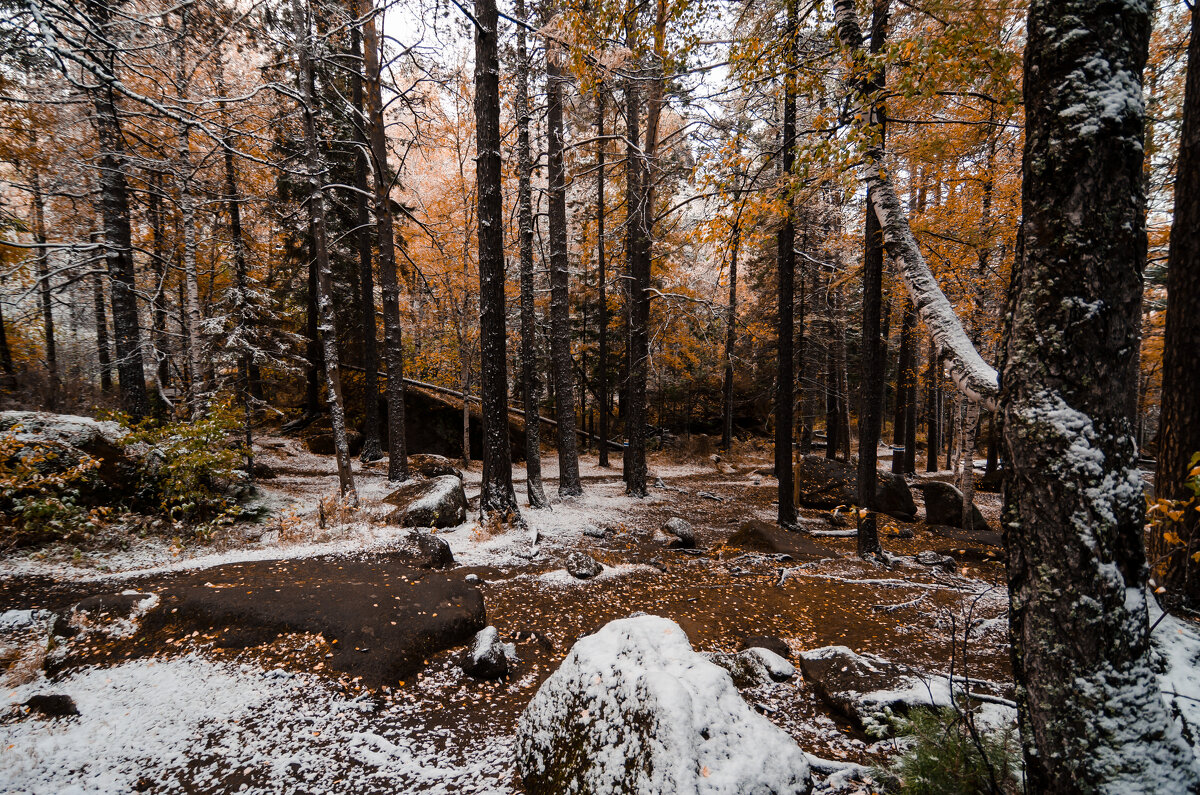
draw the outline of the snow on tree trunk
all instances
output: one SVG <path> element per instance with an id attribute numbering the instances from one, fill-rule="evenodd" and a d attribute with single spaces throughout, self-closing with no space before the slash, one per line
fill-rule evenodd
<path id="1" fill-rule="evenodd" d="M 798 521 L 793 493 L 793 432 L 795 382 L 793 345 L 794 337 L 795 215 L 791 182 L 795 159 L 796 135 L 796 0 L 786 2 L 787 27 L 784 34 L 786 38 L 782 135 L 782 152 L 780 180 L 784 188 L 784 216 L 776 239 L 777 291 L 777 369 L 774 402 L 774 462 L 777 481 L 777 521 L 783 527 L 794 527 Z"/>
<path id="2" fill-rule="evenodd" d="M 530 65 L 526 45 L 526 31 L 523 23 L 517 26 L 516 105 L 518 128 L 518 183 L 520 271 L 521 371 L 522 404 L 525 415 L 527 500 L 531 508 L 548 507 L 541 476 L 539 403 L 541 391 L 537 365 L 537 340 L 534 286 L 534 256 L 533 251 L 534 223 L 531 182 L 533 166 L 530 142 L 529 77 Z M 516 7 L 517 16 L 521 23 L 526 21 L 525 0 L 518 0 Z"/>
<path id="3" fill-rule="evenodd" d="M 383 458 L 379 424 L 378 389 L 378 365 L 371 226 L 368 205 L 368 144 L 365 131 L 369 125 L 364 109 L 364 98 L 362 72 L 358 67 L 351 71 L 351 98 L 355 113 L 355 121 L 352 126 L 355 145 L 355 208 L 358 226 L 356 237 L 359 259 L 362 362 L 364 370 L 363 429 L 363 444 L 360 457 L 365 463 Z M 360 30 L 356 27 L 351 27 L 351 51 L 356 61 L 361 57 Z"/>
<path id="4" fill-rule="evenodd" d="M 1146 253 L 1143 182 L 1144 108 L 1141 83 L 1150 33 L 1151 6 L 1143 0 L 1106 5 L 1084 0 L 1034 0 L 1029 11 L 1024 90 L 1026 118 L 1022 206 L 1024 240 L 1010 290 L 999 399 L 1006 452 L 1004 517 L 1013 665 L 1030 792 L 1184 793 L 1200 790 L 1200 771 L 1163 703 L 1150 661 L 1146 594 L 1147 568 L 1142 540 L 1143 490 L 1127 397 L 1131 360 L 1139 345 L 1142 274 Z"/>
<path id="5" fill-rule="evenodd" d="M 387 154 L 386 133 L 382 99 L 380 61 L 380 44 L 376 26 L 373 0 L 357 0 L 362 23 L 368 133 L 374 177 L 373 185 L 384 329 L 384 357 L 387 367 L 387 423 L 389 458 L 388 478 L 392 481 L 402 481 L 408 479 L 407 450 L 405 432 L 405 397 L 403 341 L 399 307 L 399 282 L 395 257 L 395 242 Z"/>
<path id="6" fill-rule="evenodd" d="M 318 141 L 314 118 L 316 102 L 308 17 L 299 0 L 294 0 L 302 83 L 304 128 L 308 163 L 308 208 L 317 266 L 317 299 L 320 337 L 325 367 L 327 394 L 341 497 L 354 507 L 359 503 L 353 477 L 347 435 L 339 366 L 339 356 L 333 307 L 331 266 L 327 246 L 326 216 L 322 182 L 326 166 Z"/>
<path id="7" fill-rule="evenodd" d="M 868 152 L 868 162 L 863 171 L 863 178 L 868 188 L 869 201 L 881 227 L 886 250 L 899 264 L 899 272 L 922 321 L 930 332 L 940 353 L 946 357 L 951 378 L 963 393 L 991 408 L 995 407 L 998 385 L 997 371 L 984 361 L 967 336 L 953 308 L 940 289 L 913 236 L 909 224 L 890 179 L 882 165 L 880 152 L 878 156 Z M 857 62 L 861 58 L 863 37 L 852 0 L 833 0 L 838 35 L 844 47 L 852 51 Z M 869 98 L 874 91 L 869 78 L 860 76 L 854 79 L 860 98 Z"/>
<path id="8" fill-rule="evenodd" d="M 559 469 L 559 493 L 563 496 L 581 495 L 576 438 L 574 364 L 571 351 L 571 342 L 565 172 L 563 160 L 564 134 L 562 110 L 562 96 L 565 79 L 562 62 L 566 57 L 560 46 L 552 45 L 547 49 L 547 118 L 549 197 L 548 206 L 551 292 L 550 319 L 551 364 L 554 381 Z"/>
<path id="9" fill-rule="evenodd" d="M 643 165 L 639 126 L 640 102 L 638 86 L 634 79 L 627 79 L 624 88 L 626 102 L 627 142 L 626 208 L 628 300 L 627 385 L 626 436 L 628 441 L 623 464 L 627 493 L 640 498 L 647 496 L 646 433 L 647 410 L 646 399 L 646 379 L 648 366 L 649 258 L 646 236 L 643 183 L 648 180 Z"/>
<path id="10" fill-rule="evenodd" d="M 475 108 L 477 143 L 478 257 L 479 282 L 482 421 L 483 434 L 480 514 L 516 519 L 520 517 L 512 481 L 511 449 L 508 425 L 508 405 L 505 300 L 505 275 L 503 246 L 504 222 L 501 190 L 500 121 L 498 39 L 498 14 L 495 0 L 478 0 L 475 4 L 477 24 L 475 31 Z"/>

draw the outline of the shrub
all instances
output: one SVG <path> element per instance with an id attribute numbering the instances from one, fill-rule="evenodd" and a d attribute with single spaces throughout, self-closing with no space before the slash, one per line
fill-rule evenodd
<path id="1" fill-rule="evenodd" d="M 150 448 L 143 469 L 143 495 L 153 509 L 173 520 L 209 524 L 230 519 L 237 511 L 236 487 L 242 476 L 238 469 L 244 460 L 244 446 L 235 441 L 234 433 L 240 428 L 239 420 L 229 402 L 213 403 L 205 417 L 194 421 L 166 422 L 147 420 L 134 426 L 122 442 L 127 446 L 143 444 Z"/>
<path id="2" fill-rule="evenodd" d="M 907 718 L 893 718 L 893 728 L 907 740 L 907 749 L 892 764 L 889 770 L 881 771 L 881 778 L 889 783 L 889 790 L 915 795 L 971 795 L 977 793 L 1004 795 L 1021 792 L 1020 749 L 1015 727 L 989 732 L 980 729 L 977 742 L 971 731 L 972 716 L 949 707 L 938 709 L 913 709 Z"/>

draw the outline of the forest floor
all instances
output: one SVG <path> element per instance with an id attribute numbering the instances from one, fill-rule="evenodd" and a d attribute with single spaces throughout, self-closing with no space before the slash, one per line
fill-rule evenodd
<path id="1" fill-rule="evenodd" d="M 386 465 L 355 466 L 362 507 L 354 511 L 337 506 L 332 458 L 309 454 L 296 439 L 266 438 L 259 455 L 278 475 L 259 485 L 271 515 L 260 523 L 235 526 L 204 545 L 139 538 L 122 549 L 73 554 L 63 549 L 0 562 L 0 622 L 10 630 L 1 636 L 8 715 L 0 718 L 0 790 L 18 792 L 435 792 L 490 793 L 521 792 L 511 761 L 514 730 L 521 711 L 579 637 L 639 610 L 678 621 L 699 651 L 734 651 L 747 635 L 778 635 L 795 652 L 838 644 L 939 674 L 955 673 L 1000 683 L 1009 681 L 1004 574 L 997 547 L 936 534 L 922 524 L 886 520 L 881 536 L 894 561 L 886 567 L 857 560 L 852 536 L 837 536 L 828 511 L 802 511 L 795 555 L 789 557 L 736 549 L 723 543 L 747 520 L 774 521 L 776 480 L 758 472 L 771 465 L 765 452 L 748 449 L 719 465 L 702 456 L 682 461 L 659 454 L 650 464 L 659 484 L 644 501 L 624 495 L 618 455 L 611 470 L 598 468 L 594 454 L 582 460 L 584 494 L 541 511 L 523 510 L 529 527 L 492 533 L 474 521 L 438 533 L 450 544 L 458 565 L 444 572 L 418 572 L 389 564 L 388 551 L 409 531 L 385 524 Z M 519 659 L 508 681 L 482 682 L 464 676 L 458 664 L 461 648 L 431 654 L 406 681 L 379 685 L 389 646 L 363 643 L 361 667 L 325 638 L 342 630 L 384 634 L 421 605 L 372 605 L 335 616 L 331 606 L 365 604 L 398 581 L 454 590 L 470 575 L 478 576 L 488 622 L 517 647 Z M 222 628 L 161 621 L 147 631 L 92 640 L 72 663 L 50 676 L 40 670 L 38 622 L 90 595 L 135 590 L 163 595 L 165 609 L 206 588 L 229 595 Z M 828 709 L 800 676 L 742 692 L 746 698 L 815 757 L 871 764 L 884 761 L 897 750 L 892 742 L 868 738 Z M 220 633 L 238 629 L 238 604 L 275 599 L 280 609 L 318 593 L 334 627 L 294 626 L 293 631 L 229 642 Z M 81 715 L 60 721 L 24 715 L 15 707 L 37 693 L 65 693 L 74 699 Z M 698 550 L 667 549 L 652 533 L 671 517 L 683 517 L 696 528 Z M 567 554 L 583 550 L 607 567 L 595 580 L 576 580 L 563 569 Z M 926 549 L 953 556 L 960 565 L 952 572 L 920 565 L 911 557 Z M 476 509 L 481 475 L 477 465 L 464 473 L 468 496 Z M 999 495 L 979 494 L 976 502 L 994 526 Z M 544 459 L 547 494 L 557 491 L 555 458 Z M 583 534 L 588 526 L 613 529 L 602 539 Z M 517 492 L 524 503 L 523 467 L 516 468 Z M 531 529 L 540 537 L 534 555 Z"/>

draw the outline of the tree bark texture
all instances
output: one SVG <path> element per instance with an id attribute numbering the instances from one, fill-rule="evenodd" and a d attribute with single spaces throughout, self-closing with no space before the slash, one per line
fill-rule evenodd
<path id="1" fill-rule="evenodd" d="M 380 43 L 376 25 L 373 0 L 358 0 L 362 22 L 368 134 L 373 171 L 374 203 L 378 252 L 378 265 L 384 325 L 384 357 L 387 367 L 387 436 L 389 455 L 388 478 L 392 481 L 403 481 L 409 478 L 405 432 L 405 397 L 403 341 L 399 307 L 399 282 L 395 253 L 396 243 L 390 197 L 390 182 L 381 86 Z"/>
<path id="2" fill-rule="evenodd" d="M 609 315 L 605 248 L 606 220 L 605 196 L 604 192 L 606 176 L 605 165 L 607 144 L 605 138 L 605 89 L 602 84 L 597 91 L 597 257 L 598 274 L 597 281 L 599 308 L 598 329 L 597 398 L 598 408 L 598 465 L 604 469 L 610 466 L 608 444 L 609 432 L 608 331 Z"/>
<path id="3" fill-rule="evenodd" d="M 483 431 L 480 512 L 484 515 L 519 520 L 520 516 L 512 481 L 511 449 L 509 436 L 505 304 L 505 275 L 503 243 L 504 225 L 502 193 L 498 39 L 498 14 L 495 0 L 476 0 L 475 62 L 475 106 L 477 149 L 478 250 L 479 278 L 482 425 Z"/>
<path id="4" fill-rule="evenodd" d="M 646 428 L 648 408 L 646 400 L 646 381 L 648 366 L 648 332 L 650 264 L 648 233 L 645 222 L 648 211 L 644 205 L 647 199 L 644 183 L 650 178 L 644 167 L 643 154 L 640 144 L 640 100 L 637 82 L 630 78 L 625 85 L 627 136 L 627 187 L 626 208 L 629 331 L 628 338 L 628 370 L 626 422 L 627 447 L 624 459 L 624 473 L 627 493 L 641 498 L 647 495 Z"/>
<path id="5" fill-rule="evenodd" d="M 1126 792 L 1185 793 L 1200 790 L 1195 761 L 1166 710 L 1149 659 L 1142 486 L 1127 399 L 1131 360 L 1139 346 L 1142 279 L 1147 243 L 1144 223 L 1142 78 L 1151 27 L 1150 4 L 1133 0 L 1115 7 L 1087 0 L 1035 0 L 1030 4 L 1024 78 L 1026 121 L 1022 192 L 1023 244 L 1010 289 L 1000 394 L 1005 453 L 1004 529 L 1010 606 L 1010 639 L 1028 791 L 1063 793 Z"/>
<path id="6" fill-rule="evenodd" d="M 784 215 L 777 237 L 777 365 L 775 398 L 774 461 L 777 484 L 777 521 L 782 527 L 795 527 L 797 519 L 793 490 L 793 426 L 795 382 L 794 361 L 794 293 L 795 253 L 794 199 L 790 185 L 795 158 L 796 116 L 796 0 L 788 0 L 786 7 L 786 43 L 782 129 L 782 157 L 780 177 L 786 201 Z"/>
<path id="7" fill-rule="evenodd" d="M 340 495 L 349 504 L 356 507 L 358 502 L 347 438 L 344 406 L 339 367 L 339 354 L 333 305 L 331 268 L 327 245 L 326 214 L 324 194 L 325 161 L 318 142 L 315 120 L 315 92 L 308 18 L 299 1 L 293 2 L 297 20 L 303 101 L 304 129 L 308 163 L 308 209 L 317 268 L 317 300 L 319 323 L 318 331 L 322 345 L 329 410 L 337 465 Z"/>
<path id="8" fill-rule="evenodd" d="M 575 383 L 571 344 L 569 286 L 570 279 L 567 246 L 566 190 L 563 156 L 563 135 L 562 93 L 565 79 L 559 59 L 566 57 L 558 46 L 551 46 L 547 52 L 547 119 L 549 198 L 550 277 L 551 285 L 550 324 L 551 362 L 554 381 L 559 469 L 559 495 L 574 496 L 582 493 L 579 475 L 577 444 L 575 432 Z"/>

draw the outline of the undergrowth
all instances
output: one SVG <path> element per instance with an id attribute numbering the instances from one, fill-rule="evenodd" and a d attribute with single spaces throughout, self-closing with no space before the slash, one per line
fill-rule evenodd
<path id="1" fill-rule="evenodd" d="M 1010 795 L 1022 792 L 1020 759 L 1021 751 L 1015 726 L 989 732 L 976 727 L 970 714 L 950 707 L 938 709 L 913 709 L 907 717 L 893 717 L 891 723 L 894 731 L 908 747 L 887 769 L 879 771 L 880 778 L 887 786 L 887 791 L 915 795 Z"/>

